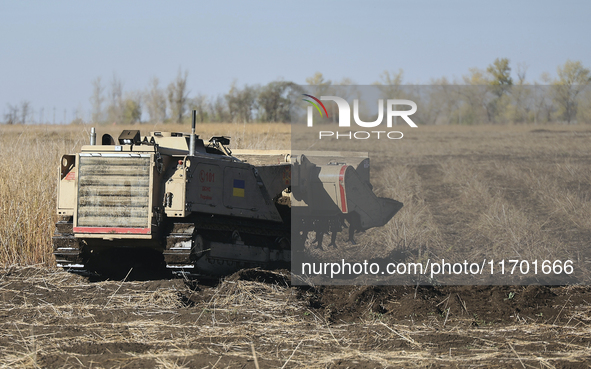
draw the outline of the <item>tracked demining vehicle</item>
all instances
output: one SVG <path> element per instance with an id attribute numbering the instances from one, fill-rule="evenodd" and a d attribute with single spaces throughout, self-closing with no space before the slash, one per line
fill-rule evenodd
<path id="1" fill-rule="evenodd" d="M 229 150 L 229 137 L 212 137 L 207 143 L 195 135 L 195 121 L 194 117 L 192 133 L 152 132 L 143 138 L 138 130 L 124 130 L 116 141 L 108 134 L 103 135 L 99 146 L 93 128 L 90 145 L 82 146 L 80 153 L 63 155 L 59 169 L 57 207 L 58 220 L 53 245 L 57 266 L 72 272 L 87 274 L 109 265 L 115 268 L 128 253 L 113 253 L 114 250 L 147 249 L 156 254 L 176 274 L 220 276 L 248 267 L 290 267 L 292 241 L 305 243 L 309 232 L 316 232 L 317 247 L 322 247 L 322 235 L 331 232 L 334 246 L 336 233 L 344 226 L 349 227 L 349 237 L 352 242 L 355 231 L 383 225 L 403 206 L 395 200 L 376 197 L 369 182 L 369 159 L 367 153 L 318 152 L 314 153 L 295 153 L 288 150 Z"/>

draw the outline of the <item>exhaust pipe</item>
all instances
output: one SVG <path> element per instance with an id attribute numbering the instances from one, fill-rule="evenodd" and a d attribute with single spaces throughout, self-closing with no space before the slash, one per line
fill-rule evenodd
<path id="1" fill-rule="evenodd" d="M 189 156 L 194 156 L 195 154 L 195 143 L 196 137 L 195 133 L 196 119 L 196 110 L 192 110 L 192 126 L 190 138 L 189 152 Z"/>
<path id="2" fill-rule="evenodd" d="M 91 127 L 90 140 L 90 145 L 96 145 L 96 132 L 94 127 Z"/>

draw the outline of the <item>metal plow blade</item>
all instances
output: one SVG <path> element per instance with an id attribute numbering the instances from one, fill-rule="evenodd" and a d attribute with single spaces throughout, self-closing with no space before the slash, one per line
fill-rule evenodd
<path id="1" fill-rule="evenodd" d="M 302 245 L 305 241 L 309 232 L 314 231 L 316 235 L 315 243 L 322 248 L 323 234 L 331 233 L 331 245 L 336 246 L 336 235 L 347 225 L 349 229 L 349 242 L 355 243 L 354 236 L 355 232 L 385 225 L 404 205 L 400 202 L 392 199 L 375 196 L 369 178 L 369 159 L 367 153 L 351 153 L 329 152 L 309 152 L 292 156 L 292 189 L 291 199 L 292 221 L 292 243 Z"/>

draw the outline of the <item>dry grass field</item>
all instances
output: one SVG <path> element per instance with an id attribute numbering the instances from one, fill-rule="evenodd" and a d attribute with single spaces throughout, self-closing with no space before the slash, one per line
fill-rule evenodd
<path id="1" fill-rule="evenodd" d="M 61 154 L 72 153 L 88 141 L 88 126 L 1 126 L 0 131 L 0 264 L 0 368 L 362 368 L 427 367 L 572 368 L 591 367 L 591 289 L 585 286 L 290 286 L 288 272 L 245 270 L 218 282 L 204 284 L 178 279 L 142 281 L 93 281 L 54 269 L 51 254 L 57 169 Z M 423 127 L 406 131 L 404 140 L 353 149 L 372 151 L 372 183 L 377 194 L 402 201 L 405 207 L 384 227 L 359 234 L 357 246 L 339 240 L 339 249 L 326 251 L 332 257 L 396 257 L 408 260 L 442 256 L 480 259 L 516 254 L 525 259 L 543 253 L 553 258 L 575 257 L 580 268 L 578 279 L 587 285 L 591 235 L 591 126 L 552 126 Z M 286 148 L 290 143 L 289 125 L 210 124 L 197 128 L 204 137 L 220 133 L 234 137 L 233 147 L 271 149 Z M 97 127 L 99 135 L 106 132 L 116 135 L 125 127 Z M 139 127 L 143 130 L 188 130 L 184 127 Z"/>
<path id="2" fill-rule="evenodd" d="M 28 267 L 3 270 L 0 285 L 0 368 L 257 368 L 338 368 L 459 367 L 534 368 L 577 368 L 591 366 L 591 306 L 591 291 L 583 287 L 394 287 L 334 287 L 298 288 L 289 286 L 289 273 L 246 270 L 236 274 L 215 285 L 196 285 L 179 279 L 144 281 L 113 281 L 91 282 L 85 278 L 45 268 Z"/>

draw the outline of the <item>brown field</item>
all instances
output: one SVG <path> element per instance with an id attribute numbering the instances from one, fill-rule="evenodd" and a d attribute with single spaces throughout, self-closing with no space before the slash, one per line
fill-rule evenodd
<path id="1" fill-rule="evenodd" d="M 453 260 L 547 259 L 556 260 L 572 260 L 577 264 L 575 281 L 587 284 L 591 281 L 591 204 L 591 126 L 432 126 L 415 129 L 403 128 L 405 136 L 402 140 L 358 140 L 349 145 L 350 140 L 323 140 L 322 150 L 341 150 L 346 147 L 356 151 L 369 151 L 371 156 L 371 179 L 376 195 L 396 199 L 404 203 L 404 208 L 384 227 L 371 229 L 358 237 L 359 247 L 345 247 L 323 251 L 319 257 L 327 261 L 384 258 L 398 261 Z M 550 279 L 539 276 L 532 279 L 508 278 L 501 280 L 497 277 L 479 280 L 478 283 L 495 284 L 565 283 L 568 279 L 562 277 Z M 302 135 L 306 144 L 317 137 Z M 457 281 L 461 284 L 472 284 L 464 278 Z M 296 141 L 297 149 L 305 146 Z M 346 240 L 344 231 L 341 243 Z M 325 236 L 325 248 L 329 241 Z M 312 149 L 319 150 L 318 144 Z"/>
<path id="2" fill-rule="evenodd" d="M 255 368 L 295 367 L 342 368 L 428 367 L 574 368 L 591 366 L 591 289 L 585 286 L 375 286 L 291 287 L 287 272 L 242 271 L 218 283 L 200 284 L 183 280 L 121 281 L 94 281 L 55 270 L 51 255 L 57 169 L 60 154 L 73 153 L 88 140 L 88 126 L 53 127 L 2 126 L 0 130 L 0 262 L 3 266 L 0 278 L 0 367 L 63 368 Z M 356 246 L 341 241 L 333 257 L 406 255 L 409 260 L 430 256 L 496 258 L 517 253 L 524 259 L 543 254 L 555 258 L 575 258 L 581 267 L 579 280 L 589 285 L 591 226 L 591 126 L 531 126 L 425 127 L 404 131 L 406 138 L 388 146 L 354 147 L 372 151 L 372 181 L 376 193 L 402 201 L 406 206 L 384 227 L 360 234 Z M 290 125 L 211 124 L 198 127 L 204 137 L 222 133 L 239 139 L 231 147 L 280 149 L 290 145 Z M 123 127 L 97 127 L 99 132 L 117 134 Z M 140 127 L 143 131 L 186 127 Z"/>

